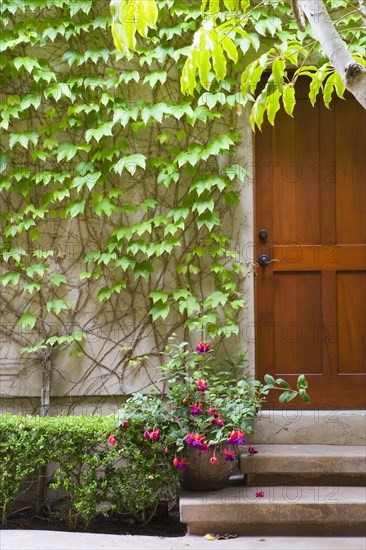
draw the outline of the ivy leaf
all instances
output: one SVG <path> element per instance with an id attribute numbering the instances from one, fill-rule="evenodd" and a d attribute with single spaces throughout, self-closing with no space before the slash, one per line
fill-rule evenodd
<path id="1" fill-rule="evenodd" d="M 71 305 L 72 305 L 70 302 L 68 303 L 61 299 L 57 299 L 52 301 L 48 301 L 46 305 L 47 310 L 50 314 L 53 310 L 57 316 L 58 315 L 64 310 L 68 310 Z"/>
<path id="2" fill-rule="evenodd" d="M 50 277 L 50 281 L 56 286 L 58 287 L 62 284 L 67 284 L 67 279 L 65 275 L 59 274 L 55 274 Z"/>
<path id="3" fill-rule="evenodd" d="M 37 318 L 33 313 L 27 312 L 21 316 L 21 317 L 19 321 L 20 323 L 23 327 L 27 327 L 31 329 L 33 329 L 36 323 L 37 319 Z"/>
<path id="4" fill-rule="evenodd" d="M 117 210 L 117 208 L 113 202 L 108 198 L 100 194 L 96 194 L 93 198 L 94 207 L 95 213 L 99 216 L 103 215 L 104 213 L 107 217 L 111 216 L 113 212 Z"/>
<path id="5" fill-rule="evenodd" d="M 18 133 L 14 132 L 10 134 L 9 141 L 9 147 L 12 148 L 18 143 L 27 150 L 29 142 L 31 142 L 36 147 L 39 137 L 38 133 L 30 131 L 24 131 L 26 132 Z"/>
<path id="6" fill-rule="evenodd" d="M 206 299 L 204 303 L 204 307 L 210 309 L 214 309 L 219 306 L 217 305 L 225 306 L 228 301 L 228 295 L 220 291 L 216 291 L 212 293 L 211 293 Z"/>
<path id="7" fill-rule="evenodd" d="M 41 288 L 41 284 L 37 282 L 30 282 L 26 284 L 25 285 L 23 289 L 25 292 L 29 292 L 31 295 L 33 292 L 34 291 L 39 291 Z"/>
<path id="8" fill-rule="evenodd" d="M 190 295 L 185 299 L 181 299 L 179 302 L 179 305 L 178 305 L 180 313 L 183 314 L 185 310 L 186 311 L 188 316 L 192 315 L 196 312 L 200 312 L 201 309 L 198 301 L 194 296 Z"/>
<path id="9" fill-rule="evenodd" d="M 196 200 L 192 207 L 192 211 L 196 211 L 200 214 L 201 214 L 208 210 L 208 211 L 213 212 L 215 206 L 214 202 L 215 201 L 211 198 L 208 199 Z"/>
<path id="10" fill-rule="evenodd" d="M 112 130 L 114 123 L 115 122 L 109 122 L 99 126 L 96 128 L 87 130 L 85 134 L 85 139 L 88 144 L 93 137 L 98 144 L 102 137 L 107 136 L 112 136 Z"/>
<path id="11" fill-rule="evenodd" d="M 169 313 L 170 307 L 170 305 L 161 301 L 157 301 L 154 305 L 150 312 L 153 321 L 155 321 L 160 317 L 164 320 L 165 320 Z"/>
<path id="12" fill-rule="evenodd" d="M 218 216 L 216 214 L 206 210 L 204 213 L 200 214 L 197 221 L 197 225 L 200 230 L 203 226 L 205 226 L 211 231 L 215 225 L 220 225 L 220 220 Z"/>
<path id="13" fill-rule="evenodd" d="M 20 276 L 20 274 L 15 272 L 6 272 L 6 273 L 0 276 L 0 284 L 1 284 L 5 287 L 6 285 L 10 283 L 14 286 L 18 284 Z"/>
<path id="14" fill-rule="evenodd" d="M 149 208 L 155 208 L 157 201 L 153 199 L 147 199 L 141 203 L 140 207 L 143 211 L 147 212 Z"/>
<path id="15" fill-rule="evenodd" d="M 44 273 L 48 270 L 48 266 L 46 264 L 42 263 L 38 263 L 30 266 L 26 268 L 26 273 L 28 277 L 34 277 L 34 275 L 38 275 L 39 277 L 43 277 Z"/>
<path id="16" fill-rule="evenodd" d="M 167 72 L 165 71 L 153 71 L 147 75 L 143 81 L 143 84 L 148 83 L 150 84 L 151 88 L 155 88 L 154 87 L 159 81 L 162 86 L 166 81 L 167 79 Z"/>
<path id="17" fill-rule="evenodd" d="M 135 266 L 133 268 L 133 273 L 135 278 L 142 277 L 146 280 L 153 271 L 153 268 L 150 262 L 146 261 L 141 261 L 143 262 L 136 262 Z"/>
<path id="18" fill-rule="evenodd" d="M 133 154 L 131 155 L 127 155 L 122 158 L 114 165 L 113 170 L 120 175 L 125 168 L 132 176 L 135 173 L 138 166 L 145 170 L 146 166 L 146 159 L 145 155 L 141 154 Z"/>
<path id="19" fill-rule="evenodd" d="M 169 294 L 163 291 L 154 291 L 150 293 L 149 296 L 152 300 L 154 304 L 159 301 L 163 302 L 161 303 L 166 303 L 168 299 L 169 295 Z"/>
<path id="20" fill-rule="evenodd" d="M 84 213 L 85 205 L 85 199 L 77 201 L 72 201 L 66 209 L 66 214 L 73 218 L 79 215 L 80 214 Z"/>

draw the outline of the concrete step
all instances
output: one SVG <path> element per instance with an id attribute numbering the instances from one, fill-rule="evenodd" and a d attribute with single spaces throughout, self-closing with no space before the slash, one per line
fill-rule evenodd
<path id="1" fill-rule="evenodd" d="M 342 445 L 366 445 L 366 410 L 340 410 L 336 404 L 328 403 L 328 410 L 319 410 L 314 402 L 314 410 L 302 410 L 295 406 L 292 410 L 290 402 L 289 407 L 284 410 L 262 409 L 253 423 L 253 444 L 319 444 Z"/>
<path id="2" fill-rule="evenodd" d="M 239 469 L 245 476 L 246 485 L 270 484 L 275 485 L 321 485 L 366 486 L 366 448 L 362 446 L 320 445 L 256 445 L 257 454 L 249 455 L 246 448 L 239 456 Z"/>
<path id="3" fill-rule="evenodd" d="M 182 522 L 187 524 L 189 535 L 204 535 L 208 533 L 228 533 L 240 535 L 279 536 L 361 536 L 366 534 L 365 522 L 366 512 L 366 489 L 362 487 L 284 486 L 249 487 L 237 482 L 219 491 L 201 493 L 183 492 L 180 499 L 180 517 Z M 256 492 L 260 490 L 264 492 L 264 497 L 257 497 Z"/>

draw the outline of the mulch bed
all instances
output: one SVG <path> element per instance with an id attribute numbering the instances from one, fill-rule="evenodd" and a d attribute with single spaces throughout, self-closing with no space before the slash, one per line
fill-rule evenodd
<path id="1" fill-rule="evenodd" d="M 98 516 L 88 525 L 86 529 L 80 528 L 75 530 L 80 532 L 104 534 L 127 535 L 163 536 L 168 537 L 178 537 L 186 535 L 186 528 L 185 524 L 180 523 L 178 505 L 168 511 L 166 507 L 160 508 L 148 524 L 144 525 L 137 523 L 135 519 L 117 514 L 109 514 L 106 518 L 102 515 Z M 55 517 L 50 518 L 37 516 L 31 511 L 22 511 L 11 515 L 8 520 L 7 529 L 70 531 L 67 525 L 62 519 Z"/>

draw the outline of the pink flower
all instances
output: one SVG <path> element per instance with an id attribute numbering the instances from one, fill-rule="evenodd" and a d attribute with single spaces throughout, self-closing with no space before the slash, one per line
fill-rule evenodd
<path id="1" fill-rule="evenodd" d="M 121 424 L 121 427 L 126 428 L 129 426 L 129 422 L 123 422 L 123 424 Z"/>
<path id="2" fill-rule="evenodd" d="M 223 452 L 225 455 L 225 460 L 228 461 L 233 462 L 235 460 L 236 454 L 234 451 L 229 451 L 226 449 L 224 449 Z"/>
<path id="3" fill-rule="evenodd" d="M 185 440 L 187 444 L 191 444 L 194 446 L 198 447 L 202 447 L 204 436 L 197 433 L 195 434 L 188 434 L 186 440 Z"/>
<path id="4" fill-rule="evenodd" d="M 150 434 L 146 429 L 143 434 L 143 436 L 145 439 L 149 439 L 150 438 Z"/>
<path id="5" fill-rule="evenodd" d="M 108 437 L 108 441 L 112 447 L 113 446 L 116 444 L 116 440 L 113 434 L 110 434 L 109 439 Z"/>
<path id="6" fill-rule="evenodd" d="M 250 445 L 248 448 L 248 453 L 252 455 L 255 454 L 259 453 L 258 452 L 254 446 Z"/>
<path id="7" fill-rule="evenodd" d="M 155 427 L 154 427 L 153 431 L 149 434 L 150 439 L 155 440 L 159 440 L 160 438 L 160 429 Z"/>
<path id="8" fill-rule="evenodd" d="M 164 452 L 166 454 L 168 454 L 169 450 L 168 452 L 168 447 L 165 447 Z"/>
<path id="9" fill-rule="evenodd" d="M 187 468 L 187 465 L 186 460 L 187 459 L 183 458 L 179 460 L 175 455 L 175 457 L 173 460 L 173 465 L 178 469 L 182 470 Z"/>
<path id="10" fill-rule="evenodd" d="M 264 497 L 264 491 L 259 491 L 258 492 L 257 491 L 255 495 L 258 499 L 258 497 Z"/>
<path id="11" fill-rule="evenodd" d="M 243 431 L 233 430 L 230 435 L 227 441 L 229 444 L 234 445 L 241 445 L 245 443 L 244 434 L 244 432 Z"/>
<path id="12" fill-rule="evenodd" d="M 199 393 L 200 392 L 204 392 L 207 388 L 207 384 L 205 380 L 201 379 L 197 381 L 197 385 Z"/>
<path id="13" fill-rule="evenodd" d="M 203 404 L 199 403 L 195 405 L 190 405 L 190 410 L 191 414 L 196 415 L 201 413 L 202 411 L 202 405 Z"/>
<path id="14" fill-rule="evenodd" d="M 214 456 L 210 458 L 210 463 L 214 465 L 217 464 L 218 464 L 219 461 L 218 460 L 216 456 Z"/>
<path id="15" fill-rule="evenodd" d="M 213 409 L 210 405 L 210 407 L 207 411 L 207 413 L 216 417 L 220 416 L 219 415 L 216 411 L 217 410 Z"/>
<path id="16" fill-rule="evenodd" d="M 197 346 L 196 347 L 196 351 L 199 353 L 205 353 L 209 351 L 210 349 L 210 344 L 208 343 L 203 343 L 199 341 Z"/>
<path id="17" fill-rule="evenodd" d="M 220 427 L 224 426 L 225 422 L 219 417 L 217 417 L 212 420 L 212 424 L 214 424 L 218 426 L 219 427 Z"/>

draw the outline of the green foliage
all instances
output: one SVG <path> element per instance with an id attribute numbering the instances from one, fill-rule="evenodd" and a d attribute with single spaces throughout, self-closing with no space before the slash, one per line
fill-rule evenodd
<path id="1" fill-rule="evenodd" d="M 115 419 L 111 417 L 91 416 L 77 416 L 71 417 L 61 416 L 46 418 L 10 415 L 2 415 L 0 422 L 0 459 L 2 465 L 0 475 L 0 507 L 2 511 L 2 525 L 6 525 L 6 519 L 10 512 L 10 507 L 22 484 L 31 476 L 35 479 L 40 468 L 52 463 L 52 471 L 51 488 L 61 490 L 65 496 L 61 513 L 70 529 L 85 526 L 99 513 L 111 510 L 124 514 L 129 513 L 142 522 L 147 522 L 161 500 L 175 499 L 177 488 L 175 472 L 168 465 L 168 459 L 159 445 L 152 447 L 143 444 L 143 437 L 136 433 L 124 431 L 124 437 L 118 437 L 118 444 L 113 448 L 108 442 L 108 437 L 114 429 Z"/>
<path id="2" fill-rule="evenodd" d="M 292 13 L 290 3 L 265 1 L 254 5 L 248 1 L 224 0 L 202 0 L 200 24 L 193 36 L 190 46 L 184 50 L 186 58 L 181 74 L 181 91 L 192 96 L 213 88 L 217 82 L 225 81 L 230 74 L 236 71 L 241 72 L 241 91 L 244 103 L 251 103 L 251 122 L 253 129 L 261 127 L 265 113 L 272 125 L 282 102 L 286 112 L 291 116 L 296 102 L 295 88 L 297 79 L 300 74 L 311 77 L 309 97 L 313 103 L 321 90 L 324 102 L 328 108 L 334 91 L 343 98 L 344 86 L 341 76 L 328 63 L 320 68 L 324 56 L 321 46 L 314 39 L 311 26 L 307 25 L 304 31 L 299 30 Z M 347 3 L 326 0 L 325 4 L 331 14 L 336 29 L 346 42 L 356 61 L 364 65 L 365 37 L 361 30 L 364 26 L 364 17 L 361 9 L 344 9 Z M 138 28 L 140 23 L 146 29 L 148 25 L 155 27 L 157 19 L 155 1 L 154 10 L 140 15 L 137 7 L 133 29 Z M 130 33 L 130 23 L 125 19 L 119 18 L 118 30 L 113 22 L 112 31 L 116 47 L 124 51 L 119 45 L 126 33 Z M 111 10 L 123 9 L 125 1 L 111 0 Z M 268 83 L 259 85 L 262 77 L 266 71 L 272 71 Z M 129 49 L 136 50 L 136 41 L 129 40 Z M 310 59 L 319 61 L 319 68 L 309 64 Z M 217 102 L 211 93 L 211 107 Z M 183 20 L 179 26 L 183 32 L 184 26 Z M 296 72 L 289 74 L 288 67 Z M 146 34 L 139 33 L 146 38 Z"/>
<path id="3" fill-rule="evenodd" d="M 59 2 L 52 6 L 42 1 L 15 3 L 6 0 L 2 5 L 2 95 L 0 125 L 2 129 L 0 197 L 1 204 L 0 281 L 17 307 L 10 311 L 6 302 L 0 302 L 0 311 L 10 315 L 12 326 L 19 328 L 15 342 L 26 353 L 32 353 L 41 362 L 46 352 L 53 357 L 66 346 L 76 345 L 76 354 L 83 354 L 92 331 L 82 312 L 98 311 L 119 320 L 134 313 L 134 347 L 141 338 L 141 327 L 154 323 L 155 353 L 173 330 L 205 330 L 218 339 L 238 332 L 237 314 L 244 305 L 240 291 L 241 267 L 230 247 L 230 238 L 222 231 L 222 223 L 230 219 L 242 185 L 246 182 L 246 172 L 234 157 L 242 136 L 235 133 L 235 113 L 244 103 L 233 78 L 211 85 L 211 90 L 188 100 L 179 91 L 179 72 L 183 69 L 189 44 L 201 21 L 200 10 L 178 3 L 159 1 L 159 19 L 155 2 L 116 2 L 113 18 L 114 34 L 127 24 L 117 52 L 110 35 L 108 7 L 94 1 Z M 216 45 L 235 62 L 236 56 L 231 38 L 225 35 Z M 153 292 L 164 292 L 164 299 L 153 299 Z M 207 299 L 214 291 L 226 299 Z M 80 329 L 85 336 L 81 341 L 73 337 Z M 32 331 L 32 338 L 24 338 L 24 328 Z M 221 76 L 222 66 L 215 62 L 214 68 Z M 186 289 L 188 293 L 174 297 L 179 289 Z M 148 40 L 148 47 L 141 46 L 140 40 Z M 127 15 L 140 15 L 129 22 Z M 77 245 L 72 244 L 75 233 L 78 237 Z"/>
<path id="4" fill-rule="evenodd" d="M 22 481 L 28 476 L 34 475 L 38 468 L 47 463 L 47 456 L 45 456 L 45 446 L 44 435 L 39 434 L 32 420 L 28 417 L 21 417 L 10 415 L 1 415 L 0 444 L 0 459 L 1 463 L 0 476 L 0 506 L 2 518 L 2 525 L 4 528 L 8 516 L 10 512 L 10 506 L 20 488 Z"/>
<path id="5" fill-rule="evenodd" d="M 151 434 L 154 429 L 159 431 L 158 444 L 163 446 L 173 459 L 177 452 L 185 454 L 189 446 L 188 435 L 200 435 L 205 444 L 212 450 L 228 441 L 232 433 L 239 431 L 249 434 L 254 430 L 252 424 L 266 397 L 271 390 L 279 390 L 279 402 L 289 401 L 299 395 L 306 403 L 310 401 L 309 396 L 304 393 L 308 383 L 303 375 L 299 376 L 297 389 L 292 389 L 285 380 L 266 374 L 263 383 L 257 380 L 247 381 L 246 362 L 242 356 L 236 361 L 215 361 L 213 350 L 206 343 L 206 351 L 190 353 L 187 342 L 177 344 L 172 341 L 163 354 L 167 361 L 160 366 L 161 380 L 167 386 L 165 394 L 152 391 L 148 394 L 136 393 L 123 404 L 118 413 L 116 423 L 124 433 L 123 425 L 128 424 L 128 434 L 132 429 L 134 434 L 147 434 L 146 440 L 141 443 L 142 447 L 149 445 L 154 448 L 158 441 L 151 441 Z M 211 295 L 211 300 L 224 300 L 224 297 Z M 156 296 L 162 303 L 165 297 Z"/>

